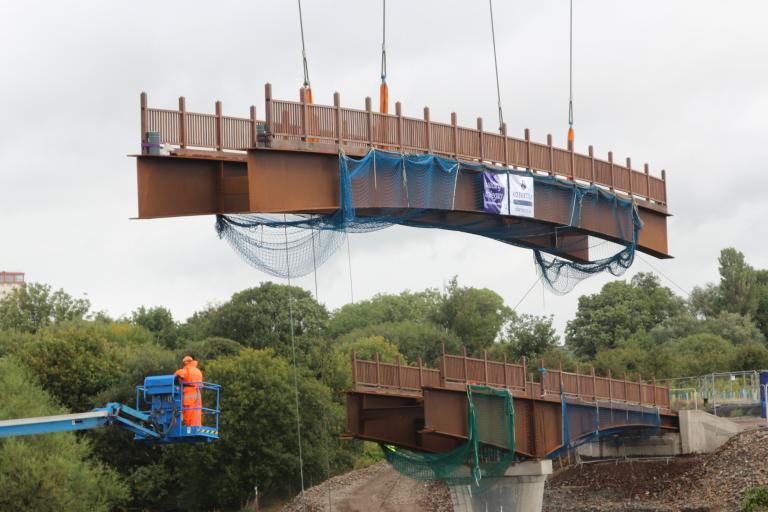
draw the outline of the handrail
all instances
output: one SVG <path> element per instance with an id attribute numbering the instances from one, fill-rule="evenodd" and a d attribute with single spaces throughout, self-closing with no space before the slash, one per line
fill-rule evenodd
<path id="1" fill-rule="evenodd" d="M 627 157 L 625 166 L 614 160 L 612 151 L 604 160 L 595 157 L 593 145 L 587 155 L 576 153 L 571 142 L 566 149 L 553 146 L 552 136 L 548 134 L 546 143 L 531 142 L 529 129 L 525 129 L 523 139 L 508 136 L 506 124 L 501 125 L 500 133 L 483 131 L 482 118 L 478 118 L 476 128 L 458 126 L 456 113 L 451 113 L 451 124 L 432 122 L 429 108 L 424 109 L 423 119 L 403 116 L 400 102 L 396 103 L 395 115 L 373 112 L 370 98 L 366 98 L 364 110 L 341 107 L 339 93 L 334 93 L 334 106 L 308 103 L 304 94 L 300 94 L 301 101 L 280 100 L 272 98 L 271 84 L 265 84 L 265 121 L 257 120 L 255 107 L 251 105 L 249 118 L 223 116 L 221 101 L 215 102 L 215 115 L 186 112 L 185 97 L 180 97 L 178 110 L 148 108 L 146 92 L 141 94 L 141 132 L 143 145 L 148 148 L 147 132 L 159 133 L 161 144 L 211 149 L 243 151 L 260 146 L 279 147 L 301 145 L 302 149 L 321 150 L 320 144 L 358 152 L 373 148 L 405 152 L 424 152 L 464 160 L 519 167 L 601 187 L 653 203 L 663 208 L 667 206 L 666 171 L 662 169 L 660 177 L 650 175 L 648 164 L 644 164 L 642 171 L 633 170 L 631 159 Z"/>
<path id="2" fill-rule="evenodd" d="M 442 343 L 438 369 L 424 367 L 419 357 L 415 366 L 402 363 L 398 355 L 395 363 L 382 363 L 378 353 L 374 354 L 373 360 L 358 359 L 356 352 L 352 351 L 352 379 L 353 389 L 372 387 L 410 392 L 420 392 L 425 387 L 436 387 L 445 388 L 454 385 L 476 384 L 508 389 L 518 396 L 529 396 L 533 398 L 560 397 L 561 393 L 568 398 L 594 403 L 600 401 L 619 402 L 657 407 L 666 410 L 670 408 L 669 387 L 656 384 L 655 377 L 649 384 L 640 379 L 630 380 L 625 376 L 621 379 L 614 379 L 610 372 L 604 377 L 597 376 L 592 366 L 588 374 L 581 373 L 577 365 L 573 372 L 564 372 L 561 365 L 556 369 L 545 369 L 543 361 L 539 362 L 540 381 L 534 381 L 531 375 L 527 375 L 527 360 L 523 357 L 518 364 L 507 362 L 506 357 L 501 361 L 490 361 L 485 350 L 482 358 L 468 357 L 463 347 L 460 355 L 446 354 Z"/>

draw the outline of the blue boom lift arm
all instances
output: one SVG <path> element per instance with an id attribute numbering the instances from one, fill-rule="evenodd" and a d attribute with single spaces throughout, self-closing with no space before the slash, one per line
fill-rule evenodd
<path id="1" fill-rule="evenodd" d="M 145 377 L 144 385 L 136 387 L 136 409 L 123 404 L 112 402 L 101 408 L 97 408 L 90 412 L 0 421 L 0 438 L 69 431 L 86 430 L 114 425 L 133 433 L 135 440 L 150 444 L 162 444 L 198 442 L 210 442 L 219 438 L 220 386 L 209 383 L 197 383 L 198 392 L 202 395 L 198 406 L 184 409 L 182 399 L 182 384 L 177 376 L 171 375 Z M 198 411 L 203 420 L 201 425 L 186 425 L 183 420 L 184 412 L 191 410 Z M 215 406 L 203 407 L 202 402 L 203 392 L 206 400 L 215 401 Z"/>

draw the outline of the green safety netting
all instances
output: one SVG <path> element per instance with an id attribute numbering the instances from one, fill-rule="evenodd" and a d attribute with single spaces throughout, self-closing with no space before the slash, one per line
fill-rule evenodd
<path id="1" fill-rule="evenodd" d="M 513 399 L 508 390 L 499 389 L 483 386 L 467 385 L 468 435 L 467 441 L 450 452 L 436 454 L 417 452 L 384 444 L 380 445 L 390 464 L 403 475 L 416 480 L 429 481 L 440 480 L 452 485 L 472 485 L 476 492 L 480 492 L 487 487 L 485 479 L 503 476 L 508 467 L 515 461 L 515 419 Z"/>

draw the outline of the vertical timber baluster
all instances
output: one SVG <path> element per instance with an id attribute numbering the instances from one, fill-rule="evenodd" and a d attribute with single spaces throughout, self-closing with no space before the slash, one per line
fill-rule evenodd
<path id="1" fill-rule="evenodd" d="M 509 143 L 507 131 L 507 126 L 505 122 L 501 126 L 501 133 L 503 140 L 503 155 L 504 161 L 503 163 L 505 167 L 509 167 L 509 152 L 508 143 Z"/>
<path id="2" fill-rule="evenodd" d="M 609 387 L 609 400 L 612 404 L 613 398 L 613 381 L 612 372 L 609 368 L 607 371 L 607 375 Z"/>
<path id="3" fill-rule="evenodd" d="M 365 97 L 365 107 L 367 118 L 367 126 L 368 144 L 369 148 L 373 148 L 373 123 L 372 102 L 371 97 Z"/>
<path id="4" fill-rule="evenodd" d="M 418 377 L 418 385 L 420 389 L 423 388 L 423 369 L 422 360 L 420 356 L 418 358 L 417 356 Z"/>
<path id="5" fill-rule="evenodd" d="M 596 171 L 595 166 L 594 149 L 592 145 L 591 144 L 588 148 L 589 155 L 590 159 L 591 169 L 591 184 L 594 185 L 596 181 Z"/>
<path id="6" fill-rule="evenodd" d="M 143 154 L 148 153 L 148 148 L 146 148 L 144 144 L 148 142 L 147 131 L 148 124 L 147 113 L 147 93 L 143 91 L 140 95 L 140 128 L 141 132 L 140 136 L 141 144 L 141 153 Z"/>
<path id="7" fill-rule="evenodd" d="M 222 105 L 222 101 L 216 101 L 215 106 L 215 139 L 216 149 L 220 151 L 223 149 L 223 134 Z"/>
<path id="8" fill-rule="evenodd" d="M 307 100 L 306 90 L 303 86 L 300 90 L 300 120 L 301 138 L 302 142 L 307 142 L 308 138 L 308 132 L 307 121 L 308 123 Z"/>
<path id="9" fill-rule="evenodd" d="M 577 397 L 578 395 L 580 399 L 581 397 L 581 388 L 580 383 L 581 379 L 580 378 L 581 376 L 579 367 L 578 363 L 574 363 L 574 367 L 573 370 L 576 375 L 577 389 Z"/>
<path id="10" fill-rule="evenodd" d="M 258 143 L 257 117 L 256 108 L 253 104 L 250 108 L 250 129 L 251 147 L 256 147 Z"/>
<path id="11" fill-rule="evenodd" d="M 626 160 L 626 164 L 628 171 L 629 180 L 628 189 L 630 198 L 634 197 L 633 196 L 633 183 L 632 185 L 633 177 L 633 172 L 631 166 L 631 158 L 627 157 Z"/>
<path id="12" fill-rule="evenodd" d="M 179 107 L 179 144 L 181 148 L 186 148 L 187 144 L 186 113 L 186 109 L 185 100 L 184 96 L 180 96 L 178 101 Z"/>
<path id="13" fill-rule="evenodd" d="M 614 173 L 613 152 L 609 150 L 608 155 L 608 159 L 610 166 L 610 174 L 609 178 L 610 178 L 609 190 L 614 191 L 615 180 Z"/>
<path id="14" fill-rule="evenodd" d="M 265 141 L 266 145 L 269 145 L 274 133 L 273 121 L 272 114 L 272 87 L 270 83 L 265 83 L 265 123 L 266 139 Z"/>
<path id="15" fill-rule="evenodd" d="M 479 159 L 481 163 L 484 161 L 484 140 L 483 125 L 483 121 L 481 117 L 477 117 L 477 121 L 478 140 L 479 144 Z"/>
<path id="16" fill-rule="evenodd" d="M 554 167 L 554 154 L 553 139 L 551 134 L 547 134 L 547 143 L 549 150 L 549 167 L 548 171 L 549 175 L 554 174 L 555 165 Z"/>
<path id="17" fill-rule="evenodd" d="M 523 390 L 524 392 L 528 389 L 527 382 L 527 358 L 524 356 L 521 357 L 521 362 L 523 374 L 522 376 L 523 378 Z"/>
<path id="18" fill-rule="evenodd" d="M 459 153 L 458 133 L 457 116 L 456 112 L 451 112 L 451 119 L 453 142 L 453 148 L 454 158 L 458 159 Z"/>
<path id="19" fill-rule="evenodd" d="M 398 148 L 400 153 L 403 153 L 403 128 L 402 109 L 401 104 L 398 100 L 395 105 L 395 109 L 397 118 L 397 132 Z"/>
<path id="20" fill-rule="evenodd" d="M 483 379 L 484 385 L 488 386 L 488 367 L 487 350 L 484 349 L 483 352 L 484 373 L 484 377 Z"/>
<path id="21" fill-rule="evenodd" d="M 469 379 L 468 378 L 468 365 L 466 351 L 466 347 L 462 345 L 461 350 L 461 354 L 463 362 L 463 373 L 465 384 L 466 384 Z"/>
<path id="22" fill-rule="evenodd" d="M 376 383 L 377 387 L 381 387 L 381 378 L 380 361 L 380 357 L 378 352 L 375 352 L 374 357 L 374 359 L 376 367 Z"/>
<path id="23" fill-rule="evenodd" d="M 593 399 L 596 403 L 598 401 L 597 400 L 596 377 L 594 366 L 590 365 L 590 371 L 592 379 L 593 389 Z"/>
<path id="24" fill-rule="evenodd" d="M 507 374 L 508 365 L 507 360 L 507 355 L 505 351 L 502 355 L 503 371 L 503 382 L 505 389 L 509 389 L 509 382 Z"/>
<path id="25" fill-rule="evenodd" d="M 423 116 L 424 114 L 425 130 L 425 140 L 427 153 L 432 153 L 431 134 L 431 130 L 430 111 L 429 107 L 424 107 Z"/>
<path id="26" fill-rule="evenodd" d="M 356 352 L 354 349 L 351 354 L 352 366 L 352 390 L 356 389 L 356 385 L 358 380 L 357 377 L 357 363 Z"/>
<path id="27" fill-rule="evenodd" d="M 401 369 L 401 362 L 399 353 L 396 357 L 396 386 L 398 389 L 402 388 Z"/>
<path id="28" fill-rule="evenodd" d="M 644 170 L 646 185 L 646 198 L 650 203 L 651 199 L 651 188 L 650 184 L 649 165 L 650 164 L 646 163 L 644 165 Z"/>
<path id="29" fill-rule="evenodd" d="M 334 92 L 333 99 L 334 97 L 334 106 L 335 132 L 337 148 L 341 150 L 343 143 L 342 115 L 340 96 L 340 92 Z"/>
<path id="30" fill-rule="evenodd" d="M 440 347 L 440 386 L 445 388 L 446 384 L 446 359 L 445 346 L 444 342 L 441 342 Z"/>
<path id="31" fill-rule="evenodd" d="M 664 205 L 667 205 L 667 189 L 666 172 L 663 168 L 661 172 L 661 173 L 663 185 L 663 196 L 662 200 Z"/>
<path id="32" fill-rule="evenodd" d="M 531 158 L 531 146 L 530 133 L 530 129 L 525 128 L 524 133 L 524 137 L 526 142 L 527 156 L 527 166 L 528 170 L 532 172 L 533 170 Z"/>

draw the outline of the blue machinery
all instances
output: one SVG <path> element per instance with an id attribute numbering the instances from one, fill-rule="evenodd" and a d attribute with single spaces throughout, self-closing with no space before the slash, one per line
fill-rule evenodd
<path id="1" fill-rule="evenodd" d="M 210 442 L 219 438 L 220 385 L 208 383 L 198 383 L 204 405 L 215 401 L 215 406 L 184 408 L 182 401 L 182 386 L 179 378 L 173 375 L 146 376 L 143 386 L 136 386 L 136 409 L 118 403 L 110 402 L 105 407 L 97 408 L 90 412 L 52 416 L 0 421 L 0 438 L 68 431 L 85 430 L 114 425 L 134 433 L 134 440 L 151 444 L 162 444 L 200 442 Z M 202 426 L 184 425 L 183 418 L 184 411 L 201 410 Z"/>

